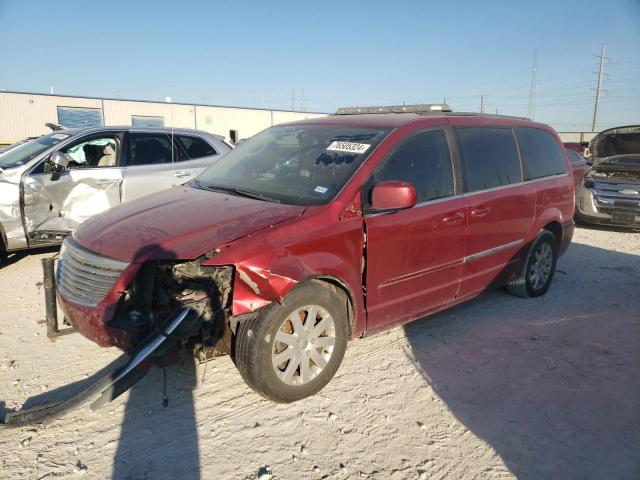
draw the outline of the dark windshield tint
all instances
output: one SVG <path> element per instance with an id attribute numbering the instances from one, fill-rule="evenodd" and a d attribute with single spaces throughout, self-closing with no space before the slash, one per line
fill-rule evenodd
<path id="1" fill-rule="evenodd" d="M 195 159 L 207 156 L 216 155 L 217 153 L 214 148 L 201 138 L 188 136 L 177 135 L 175 137 L 181 148 L 187 155 L 189 159 Z"/>
<path id="2" fill-rule="evenodd" d="M 376 184 L 386 180 L 399 180 L 413 184 L 416 189 L 417 203 L 453 195 L 454 187 L 453 174 L 449 149 L 444 131 L 440 130 L 434 130 L 417 134 L 411 137 L 399 147 L 394 152 L 384 164 L 382 168 L 374 174 L 374 180 Z"/>
<path id="3" fill-rule="evenodd" d="M 251 138 L 223 157 L 198 177 L 196 184 L 204 188 L 238 189 L 271 198 L 281 202 L 300 205 L 316 205 L 326 203 L 335 196 L 366 158 L 387 134 L 389 130 L 369 128 L 323 125 L 274 126 Z"/>
<path id="4" fill-rule="evenodd" d="M 52 133 L 26 142 L 0 154 L 0 168 L 9 168 L 18 167 L 27 163 L 46 150 L 69 137 L 70 135 L 62 133 Z"/>
<path id="5" fill-rule="evenodd" d="M 525 169 L 525 179 L 535 179 L 567 172 L 567 168 L 560 144 L 551 134 L 543 130 L 535 128 L 517 128 L 516 131 L 523 158 Z"/>
<path id="6" fill-rule="evenodd" d="M 464 168 L 465 188 L 466 192 L 478 191 L 516 183 L 521 181 L 521 166 L 515 141 L 511 130 L 503 128 L 459 128 L 458 132 Z"/>

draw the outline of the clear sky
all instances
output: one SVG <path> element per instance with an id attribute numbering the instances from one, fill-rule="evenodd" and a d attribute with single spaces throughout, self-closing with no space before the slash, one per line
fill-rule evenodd
<path id="1" fill-rule="evenodd" d="M 640 0 L 436 1 L 240 1 L 70 1 L 0 0 L 0 89 L 47 93 L 52 85 L 56 93 L 64 94 L 159 100 L 171 95 L 174 101 L 289 109 L 293 90 L 296 109 L 300 109 L 304 90 L 304 109 L 330 113 L 340 106 L 448 101 L 455 110 L 479 110 L 481 94 L 485 96 L 486 111 L 527 116 L 534 50 L 538 50 L 538 84 L 535 118 L 562 130 L 590 130 L 596 80 L 597 60 L 601 42 L 606 42 L 606 82 L 598 128 L 640 122 Z"/>

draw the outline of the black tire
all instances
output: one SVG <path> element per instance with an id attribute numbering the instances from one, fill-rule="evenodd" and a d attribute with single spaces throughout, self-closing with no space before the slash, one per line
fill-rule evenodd
<path id="1" fill-rule="evenodd" d="M 258 393 L 267 398 L 280 403 L 288 403 L 313 395 L 322 389 L 333 377 L 342 360 L 348 343 L 349 329 L 346 304 L 340 297 L 333 286 L 319 281 L 312 281 L 295 287 L 280 303 L 275 302 L 267 307 L 254 318 L 245 320 L 239 324 L 236 333 L 234 352 L 234 361 L 245 382 Z M 291 325 L 294 335 L 293 324 L 288 319 L 293 312 L 311 305 L 317 305 L 331 316 L 333 320 L 334 345 L 330 354 L 318 346 L 324 355 L 330 355 L 325 366 L 309 381 L 296 385 L 286 383 L 276 372 L 277 367 L 273 365 L 273 356 L 283 352 L 278 350 L 283 343 L 276 343 L 276 335 L 287 325 Z M 319 312 L 313 325 L 320 326 L 321 317 Z M 307 364 L 318 370 L 320 366 L 308 360 Z M 308 311 L 302 323 L 305 329 L 308 316 Z M 299 368 L 294 372 L 299 372 L 298 379 L 303 379 Z M 283 364 L 287 366 L 292 360 L 288 360 Z M 284 377 L 286 368 L 281 373 Z"/>
<path id="2" fill-rule="evenodd" d="M 8 253 L 1 239 L 0 242 L 0 267 L 3 266 L 8 257 Z"/>
<path id="3" fill-rule="evenodd" d="M 525 298 L 533 297 L 537 297 L 545 294 L 549 288 L 554 276 L 558 254 L 558 243 L 554 234 L 547 230 L 543 230 L 533 242 L 527 254 L 526 258 L 519 276 L 507 284 L 507 289 L 511 294 Z M 547 252 L 549 247 L 551 253 L 550 266 L 550 270 L 544 281 L 540 284 L 536 284 L 536 277 L 534 271 L 539 260 L 537 256 L 543 251 Z"/>

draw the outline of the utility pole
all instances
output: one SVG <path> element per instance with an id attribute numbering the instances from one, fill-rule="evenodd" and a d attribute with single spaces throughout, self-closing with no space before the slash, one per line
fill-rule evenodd
<path id="1" fill-rule="evenodd" d="M 597 118 L 603 81 L 604 71 L 604 63 L 606 58 L 605 55 L 605 43 L 603 42 L 601 47 L 601 51 L 600 55 L 593 55 L 600 59 L 599 66 L 599 70 L 597 73 L 598 76 L 594 109 L 592 125 L 592 132 L 596 132 L 596 128 Z"/>
<path id="2" fill-rule="evenodd" d="M 484 113 L 484 95 L 480 95 L 480 113 Z"/>
<path id="3" fill-rule="evenodd" d="M 291 111 L 295 111 L 295 98 L 294 91 L 292 88 L 291 95 Z"/>
<path id="4" fill-rule="evenodd" d="M 305 99 L 304 94 L 304 90 L 302 90 L 301 101 L 301 110 L 303 113 L 305 109 L 304 104 Z"/>
<path id="5" fill-rule="evenodd" d="M 535 120 L 535 105 L 537 89 L 537 73 L 538 65 L 537 48 L 534 52 L 534 60 L 532 70 L 532 74 L 530 90 L 528 111 L 528 115 L 530 119 Z"/>

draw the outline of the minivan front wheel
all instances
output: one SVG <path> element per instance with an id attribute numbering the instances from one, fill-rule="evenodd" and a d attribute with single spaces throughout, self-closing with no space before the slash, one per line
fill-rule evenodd
<path id="1" fill-rule="evenodd" d="M 334 293 L 332 286 L 314 281 L 295 288 L 279 303 L 272 304 L 254 318 L 241 322 L 237 328 L 234 353 L 236 365 L 246 383 L 260 394 L 275 401 L 285 403 L 298 400 L 316 393 L 328 383 L 338 369 L 345 352 L 349 335 L 346 305 L 339 296 Z"/>
<path id="2" fill-rule="evenodd" d="M 558 246 L 555 235 L 547 230 L 543 230 L 538 236 L 531 246 L 519 277 L 509 282 L 507 286 L 508 291 L 515 295 L 523 297 L 535 297 L 540 296 L 546 293 L 552 281 L 556 266 Z"/>

